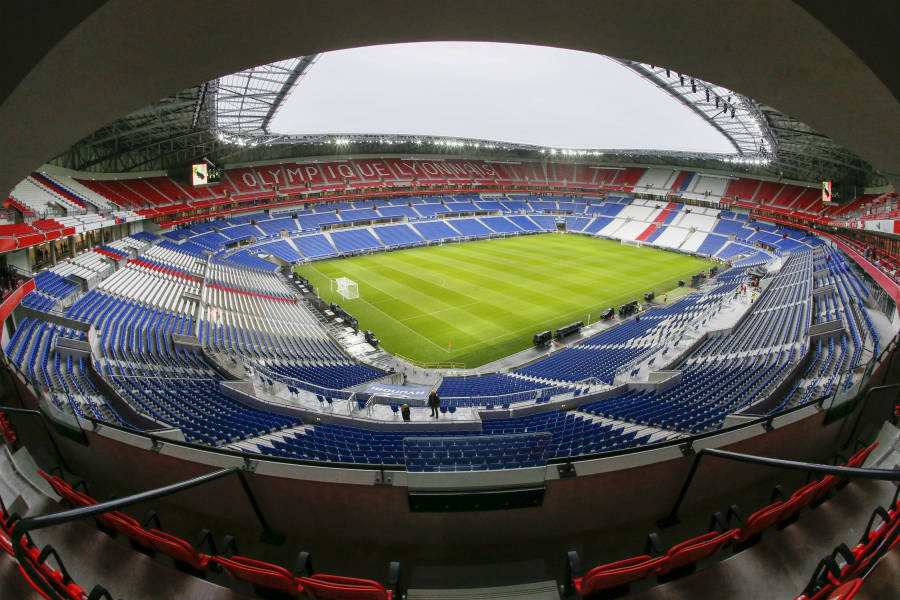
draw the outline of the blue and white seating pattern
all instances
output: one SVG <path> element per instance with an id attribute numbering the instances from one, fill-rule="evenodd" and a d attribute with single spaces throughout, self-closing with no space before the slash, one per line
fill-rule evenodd
<path id="1" fill-rule="evenodd" d="M 584 413 L 570 412 L 552 412 L 518 418 L 483 420 L 481 432 L 453 431 L 452 425 L 441 431 L 379 432 L 333 424 L 324 424 L 293 431 L 277 439 L 256 443 L 261 453 L 294 458 L 334 462 L 381 464 L 405 464 L 409 450 L 408 470 L 429 471 L 504 469 L 542 465 L 546 459 L 619 450 L 647 443 L 652 436 L 635 427 L 609 424 Z M 446 440 L 451 436 L 459 436 L 459 442 L 451 443 Z M 516 434 L 533 434 L 518 439 Z M 484 442 L 477 439 L 481 436 L 488 437 Z M 508 436 L 507 442 L 497 436 Z M 519 452 L 519 443 L 523 446 L 523 452 Z M 434 444 L 427 443 L 428 439 L 435 440 Z M 437 449 L 443 447 L 446 455 Z"/>
<path id="2" fill-rule="evenodd" d="M 822 248 L 814 238 L 772 225 L 759 225 L 731 213 L 672 211 L 656 235 L 682 227 L 681 242 L 702 253 L 738 258 L 737 265 L 759 264 L 778 252 L 752 246 L 757 240 L 791 255 L 745 321 L 729 335 L 711 338 L 678 366 L 683 381 L 660 393 L 633 391 L 580 406 L 580 410 L 553 411 L 511 419 L 484 419 L 481 433 L 440 431 L 438 435 L 415 430 L 381 433 L 334 425 L 301 425 L 300 420 L 248 407 L 221 393 L 218 375 L 199 353 L 174 347 L 171 334 L 196 334 L 206 348 L 265 365 L 261 373 L 286 384 L 292 392 L 302 389 L 324 396 L 324 390 L 335 390 L 335 398 L 347 398 L 346 390 L 386 376 L 384 372 L 349 361 L 310 313 L 292 301 L 293 291 L 274 272 L 278 267 L 254 254 L 271 254 L 289 262 L 461 237 L 556 230 L 557 218 L 542 211 L 565 212 L 568 229 L 597 233 L 628 217 L 654 219 L 660 205 L 614 198 L 588 203 L 565 197 L 482 198 L 471 196 L 333 204 L 300 211 L 296 220 L 280 214 L 257 213 L 178 230 L 164 242 L 149 234 L 131 236 L 135 243 L 109 246 L 118 253 L 142 255 L 107 278 L 70 308 L 67 316 L 96 325 L 102 356 L 94 366 L 136 410 L 163 425 L 181 428 L 188 440 L 220 446 L 242 440 L 266 454 L 343 462 L 406 463 L 410 470 L 468 470 L 538 466 L 550 458 L 615 450 L 651 442 L 651 425 L 672 432 L 700 432 L 720 427 L 728 415 L 747 409 L 773 389 L 805 351 L 810 322 L 843 319 L 848 335 L 814 345 L 815 357 L 793 402 L 834 385 L 837 375 L 857 364 L 867 339 L 878 345 L 877 334 L 861 301 L 869 291 L 838 254 Z M 735 267 L 721 276 L 711 294 L 694 294 L 512 373 L 442 382 L 439 392 L 449 410 L 470 405 L 502 408 L 515 401 L 544 402 L 546 393 L 579 392 L 578 382 L 593 380 L 609 383 L 622 368 L 731 293 L 747 274 Z M 49 389 L 53 402 L 75 414 L 127 425 L 105 402 L 86 375 L 88 365 L 52 353 L 55 338 L 82 334 L 40 321 L 25 319 L 12 337 L 6 352 L 33 382 Z M 392 209 L 413 222 L 320 233 L 319 223 L 383 219 Z M 42 307 L 63 291 L 58 274 L 26 302 Z M 225 246 L 251 237 L 261 241 L 251 253 L 246 247 L 230 255 Z M 812 299 L 813 287 L 835 285 L 835 292 Z M 820 256 L 826 256 L 827 275 L 812 276 Z M 280 436 L 250 442 L 277 430 Z M 493 406 L 483 398 L 505 397 Z M 488 212 L 493 216 L 456 216 Z"/>
<path id="3" fill-rule="evenodd" d="M 338 230 L 330 232 L 330 237 L 339 251 L 344 254 L 349 254 L 368 250 L 385 248 L 384 246 L 368 229 L 364 229 Z"/>
<path id="4" fill-rule="evenodd" d="M 287 240 L 280 240 L 259 245 L 255 247 L 255 253 L 268 253 L 277 257 L 289 263 L 303 261 L 303 255 Z"/>
<path id="5" fill-rule="evenodd" d="M 465 378 L 444 378 L 437 391 L 442 400 L 447 402 L 449 406 L 483 406 L 489 403 L 499 407 L 522 401 L 533 400 L 537 397 L 536 390 L 543 390 L 549 387 L 548 383 L 538 381 L 533 379 L 497 373 L 475 377 Z"/>
<path id="6" fill-rule="evenodd" d="M 387 225 L 374 227 L 373 230 L 385 246 L 395 248 L 423 244 L 426 240 L 407 224 L 401 224 L 399 225 Z"/>

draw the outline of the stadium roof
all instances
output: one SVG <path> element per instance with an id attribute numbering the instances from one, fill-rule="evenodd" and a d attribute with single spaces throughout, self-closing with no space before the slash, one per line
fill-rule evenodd
<path id="1" fill-rule="evenodd" d="M 205 82 L 132 112 L 85 137 L 51 162 L 80 171 L 129 172 L 175 169 L 205 157 L 220 165 L 308 156 L 379 154 L 435 154 L 603 163 L 671 164 L 697 169 L 721 169 L 807 181 L 826 179 L 851 182 L 861 186 L 883 185 L 888 181 L 865 160 L 802 122 L 732 90 L 665 67 L 624 60 L 618 61 L 679 101 L 721 133 L 735 149 L 730 153 L 667 151 L 642 148 L 626 149 L 596 148 L 575 150 L 476 138 L 390 134 L 281 134 L 271 131 L 272 120 L 294 88 L 320 55 L 309 55 L 266 64 Z"/>

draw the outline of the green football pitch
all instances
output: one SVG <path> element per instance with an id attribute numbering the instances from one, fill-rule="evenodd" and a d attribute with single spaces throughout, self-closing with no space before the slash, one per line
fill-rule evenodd
<path id="1" fill-rule="evenodd" d="M 529 347 L 535 332 L 557 328 L 578 320 L 596 320 L 602 311 L 642 297 L 650 289 L 658 294 L 676 287 L 678 281 L 709 267 L 712 263 L 702 259 L 647 247 L 638 248 L 611 241 L 573 235 L 546 234 L 426 247 L 324 261 L 297 268 L 297 272 L 310 281 L 322 299 L 339 304 L 359 320 L 360 328 L 372 330 L 387 351 L 421 362 L 458 362 L 472 368 Z M 332 280 L 343 275 L 358 283 L 360 298 L 346 301 L 332 287 Z"/>

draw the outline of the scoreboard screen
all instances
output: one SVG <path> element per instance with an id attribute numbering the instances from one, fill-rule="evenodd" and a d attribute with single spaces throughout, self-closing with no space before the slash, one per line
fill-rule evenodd
<path id="1" fill-rule="evenodd" d="M 193 186 L 199 186 L 217 183 L 221 182 L 223 169 L 213 166 L 207 163 L 198 163 L 191 166 L 191 182 Z"/>
<path id="2" fill-rule="evenodd" d="M 193 186 L 208 185 L 208 165 L 205 163 L 192 164 L 192 182 Z"/>
<path id="3" fill-rule="evenodd" d="M 827 204 L 832 202 L 832 181 L 822 181 L 822 202 Z"/>

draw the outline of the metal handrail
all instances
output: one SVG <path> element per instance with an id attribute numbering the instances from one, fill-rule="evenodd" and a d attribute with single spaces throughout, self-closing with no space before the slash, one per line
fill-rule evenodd
<path id="1" fill-rule="evenodd" d="M 897 389 L 900 396 L 900 383 L 893 383 L 869 388 L 864 396 L 860 406 L 857 408 L 858 412 L 857 417 L 847 439 L 852 440 L 855 436 L 861 420 L 870 399 L 873 393 L 891 389 Z"/>
<path id="2" fill-rule="evenodd" d="M 48 417 L 42 412 L 37 410 L 5 406 L 0 406 L 0 413 L 6 413 L 19 414 L 38 417 L 43 425 L 57 459 L 62 467 L 68 470 L 68 466 L 52 434 Z"/>
<path id="3" fill-rule="evenodd" d="M 23 518 L 15 523 L 11 537 L 15 555 L 21 568 L 25 570 L 32 581 L 41 588 L 42 592 L 55 600 L 64 600 L 33 566 L 25 553 L 21 540 L 30 532 L 94 516 L 170 495 L 220 479 L 232 474 L 237 476 L 256 516 L 263 528 L 262 541 L 274 544 L 282 544 L 285 538 L 271 529 L 252 492 L 241 469 L 237 467 L 230 467 L 193 478 L 120 498 L 88 506 L 74 508 L 55 513 Z"/>
<path id="4" fill-rule="evenodd" d="M 900 471 L 891 469 L 877 469 L 828 465 L 766 457 L 711 448 L 703 448 L 697 452 L 694 461 L 676 500 L 668 515 L 656 522 L 661 527 L 669 527 L 678 523 L 678 511 L 694 479 L 700 463 L 704 456 L 709 456 L 746 463 L 803 471 L 811 473 L 887 481 L 900 481 Z"/>

